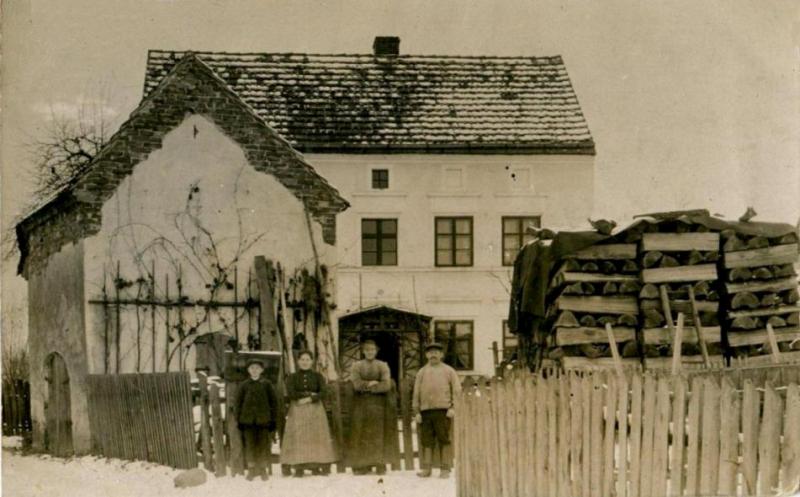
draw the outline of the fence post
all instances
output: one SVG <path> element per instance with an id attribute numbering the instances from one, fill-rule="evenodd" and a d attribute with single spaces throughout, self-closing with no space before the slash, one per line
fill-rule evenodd
<path id="1" fill-rule="evenodd" d="M 786 398 L 784 422 L 784 444 L 781 458 L 783 479 L 781 487 L 784 492 L 788 494 L 790 489 L 795 489 L 800 488 L 800 389 L 796 383 L 788 385 Z"/>
<path id="2" fill-rule="evenodd" d="M 200 397 L 199 399 L 201 411 L 201 421 L 200 432 L 202 449 L 204 466 L 207 471 L 211 471 L 213 464 L 210 434 L 209 405 L 209 395 L 206 375 L 201 372 L 198 376 L 200 391 Z"/>
<path id="3" fill-rule="evenodd" d="M 209 388 L 209 392 L 212 414 L 212 425 L 214 458 L 215 476 L 219 477 L 227 475 L 227 468 L 224 441 L 224 430 L 221 409 L 221 405 L 219 393 L 219 387 L 215 384 L 211 384 Z"/>
<path id="4" fill-rule="evenodd" d="M 775 392 L 772 384 L 768 382 L 765 386 L 765 390 L 762 421 L 759 436 L 759 446 L 758 453 L 759 461 L 758 470 L 760 483 L 759 488 L 759 494 L 767 495 L 775 493 L 778 487 L 779 467 L 779 450 L 782 419 L 783 402 L 779 394 Z"/>
<path id="5" fill-rule="evenodd" d="M 412 412 L 411 399 L 413 386 L 408 378 L 402 378 L 400 384 L 401 409 L 402 425 L 403 447 L 404 470 L 414 470 L 414 454 L 412 432 Z"/>
<path id="6" fill-rule="evenodd" d="M 235 412 L 234 407 L 238 389 L 238 383 L 232 381 L 228 381 L 225 388 L 226 402 L 226 421 L 229 451 L 227 459 L 231 469 L 231 473 L 233 476 L 244 473 L 244 466 L 241 435 L 238 426 L 237 419 L 238 413 Z"/>

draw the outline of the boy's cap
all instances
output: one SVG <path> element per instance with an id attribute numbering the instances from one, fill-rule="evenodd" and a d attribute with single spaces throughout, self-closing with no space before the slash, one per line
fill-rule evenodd
<path id="1" fill-rule="evenodd" d="M 264 361 L 258 358 L 249 358 L 246 363 L 246 368 L 249 368 L 251 365 L 256 364 L 262 367 L 262 368 L 266 367 L 264 365 Z"/>
<path id="2" fill-rule="evenodd" d="M 425 347 L 425 351 L 427 352 L 428 350 L 435 349 L 442 351 L 444 350 L 444 348 L 442 344 L 437 342 L 429 342 Z"/>

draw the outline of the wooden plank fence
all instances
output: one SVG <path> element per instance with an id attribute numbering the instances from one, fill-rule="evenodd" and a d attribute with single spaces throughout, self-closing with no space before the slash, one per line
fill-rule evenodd
<path id="1" fill-rule="evenodd" d="M 584 497 L 643 497 L 715 495 L 789 495 L 800 490 L 800 387 L 794 372 L 783 371 L 785 383 L 773 383 L 774 377 L 767 377 L 760 386 L 748 377 L 733 378 L 722 374 L 671 375 L 636 372 L 621 376 L 610 372 L 552 374 L 539 376 L 517 374 L 466 388 L 458 400 L 455 426 L 457 491 L 458 497 Z"/>
<path id="2" fill-rule="evenodd" d="M 192 401 L 188 372 L 168 373 L 88 375 L 88 409 L 93 453 L 104 457 L 148 461 L 178 468 L 192 468 L 197 466 L 197 452 L 193 441 Z"/>
<path id="3" fill-rule="evenodd" d="M 25 436 L 30 433 L 32 425 L 31 421 L 30 402 L 30 385 L 28 381 L 22 380 L 14 380 L 13 382 L 4 380 L 2 390 L 2 434 L 5 436 Z"/>

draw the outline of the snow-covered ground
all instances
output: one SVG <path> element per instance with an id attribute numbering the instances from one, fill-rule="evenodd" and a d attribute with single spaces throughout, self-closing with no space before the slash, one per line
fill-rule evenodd
<path id="1" fill-rule="evenodd" d="M 301 479 L 279 476 L 280 470 L 276 465 L 274 472 L 278 475 L 265 482 L 258 480 L 250 482 L 241 477 L 216 478 L 209 473 L 206 483 L 198 487 L 179 489 L 174 487 L 173 479 L 180 471 L 148 463 L 101 459 L 91 456 L 68 459 L 61 459 L 37 455 L 23 455 L 15 448 L 17 441 L 4 438 L 2 460 L 2 495 L 17 497 L 53 497 L 57 496 L 106 497 L 214 497 L 233 496 L 240 497 L 273 495 L 283 497 L 323 497 L 327 496 L 378 497 L 410 496 L 417 497 L 455 497 L 455 481 L 453 476 L 444 481 L 438 478 L 420 479 L 411 471 L 390 472 L 385 476 L 354 476 L 350 473 L 327 476 L 307 476 Z"/>

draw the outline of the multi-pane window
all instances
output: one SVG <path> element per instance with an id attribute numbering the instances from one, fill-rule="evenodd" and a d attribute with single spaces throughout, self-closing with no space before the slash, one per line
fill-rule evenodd
<path id="1" fill-rule="evenodd" d="M 435 340 L 443 345 L 444 351 L 444 361 L 457 370 L 470 370 L 474 369 L 474 344 L 473 321 L 437 321 L 435 324 Z"/>
<path id="2" fill-rule="evenodd" d="M 362 265 L 368 266 L 379 265 L 397 265 L 397 219 L 362 219 Z"/>
<path id="3" fill-rule="evenodd" d="M 512 217 L 502 217 L 502 263 L 505 267 L 513 264 L 517 254 L 523 245 L 532 239 L 532 235 L 526 233 L 526 227 L 531 226 L 538 228 L 541 227 L 541 217 L 537 216 L 516 216 Z"/>
<path id="4" fill-rule="evenodd" d="M 435 222 L 435 260 L 436 266 L 473 266 L 473 217 L 436 217 Z"/>
<path id="5" fill-rule="evenodd" d="M 388 169 L 372 169 L 371 173 L 372 175 L 372 189 L 389 189 L 389 173 Z"/>
<path id="6" fill-rule="evenodd" d="M 503 320 L 502 325 L 502 354 L 503 360 L 509 360 L 517 350 L 518 346 L 518 339 L 517 335 L 511 333 L 508 324 L 508 320 Z"/>

